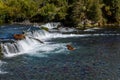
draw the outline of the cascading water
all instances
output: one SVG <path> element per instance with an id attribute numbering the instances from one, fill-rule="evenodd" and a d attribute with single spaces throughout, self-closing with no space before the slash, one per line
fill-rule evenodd
<path id="1" fill-rule="evenodd" d="M 3 52 L 4 56 L 8 56 L 7 57 L 21 54 L 26 52 L 32 49 L 32 47 L 33 49 L 36 44 L 41 44 L 41 43 L 34 39 L 32 39 L 28 37 L 26 37 L 26 39 L 14 42 L 15 43 L 8 43 L 10 42 L 6 43 L 2 43 L 1 45 L 2 49 L 2 54 Z"/>
<path id="2" fill-rule="evenodd" d="M 21 26 L 22 27 L 14 27 L 13 31 L 9 31 L 7 27 L 5 32 L 5 27 L 3 31 L 0 27 L 0 44 L 2 48 L 2 51 L 6 57 L 10 57 L 12 56 L 12 58 L 4 58 L 0 60 L 0 80 L 11 80 L 9 79 L 16 80 L 50 80 L 48 79 L 55 80 L 53 79 L 58 80 L 66 79 L 64 78 L 75 80 L 73 79 L 81 80 L 85 80 L 90 79 L 94 80 L 103 79 L 107 80 L 110 79 L 116 80 L 119 79 L 120 67 L 119 63 L 120 59 L 120 54 L 119 56 L 120 50 L 120 42 L 119 44 L 120 38 L 120 30 L 110 31 L 107 30 L 103 31 L 91 30 L 87 30 L 80 34 L 74 34 L 74 32 L 70 34 L 69 32 L 73 31 L 71 30 L 66 31 L 65 27 L 61 29 L 62 32 L 57 31 L 58 29 L 55 32 L 41 30 L 40 28 L 33 30 L 34 27 L 31 27 L 27 26 L 25 30 L 25 27 Z M 26 33 L 25 31 L 26 38 L 21 40 L 13 40 L 14 29 L 17 32 L 18 32 L 17 29 L 26 31 Z M 75 48 L 75 50 L 71 51 L 67 49 L 66 45 L 67 45 L 69 44 Z M 25 54 L 25 55 L 14 57 L 13 56 L 18 55 L 20 54 Z M 7 34 L 7 36 L 8 40 L 5 39 Z M 55 28 L 52 24 L 51 27 Z M 7 33 L 4 36 L 4 32 Z M 21 34 L 21 31 L 20 33 L 16 33 L 17 34 Z M 92 32 L 90 33 L 87 32 Z"/>
<path id="3" fill-rule="evenodd" d="M 57 28 L 59 24 L 60 26 L 61 24 L 59 22 L 55 23 L 51 22 L 53 23 L 48 23 L 44 25 L 40 25 L 43 26 L 44 26 L 50 29 Z"/>
<path id="4" fill-rule="evenodd" d="M 24 31 L 28 31 L 25 33 L 26 37 L 26 38 L 22 40 L 18 40 L 17 42 L 17 40 L 10 42 L 9 41 L 4 43 L 1 43 L 2 52 L 4 55 L 4 56 L 8 57 L 21 54 L 26 53 L 27 53 L 31 50 L 32 50 L 36 51 L 34 50 L 38 45 L 40 48 L 40 45 L 44 44 L 42 45 L 45 45 L 41 47 L 47 46 L 49 46 L 49 43 L 46 42 L 47 39 L 56 38 L 60 38 L 60 37 L 64 38 L 69 37 L 77 37 L 80 36 L 78 37 L 92 36 L 90 35 L 94 36 L 105 35 L 109 35 L 107 34 L 63 34 L 58 32 L 60 31 L 56 32 L 52 32 L 52 33 L 41 29 L 37 27 L 37 29 L 31 29 L 31 25 L 30 28 L 28 26 L 27 28 L 25 27 L 27 30 Z M 51 29 L 56 28 L 57 28 L 57 26 L 61 23 L 48 23 L 44 25 L 41 25 L 45 27 L 46 27 L 51 30 Z M 24 27 L 19 27 L 20 28 L 23 32 L 24 28 Z M 17 33 L 17 29 L 18 27 L 15 27 L 14 28 L 16 31 Z M 115 35 L 113 34 L 108 34 L 111 35 Z M 40 25 L 39 27 L 41 27 Z"/>
<path id="5" fill-rule="evenodd" d="M 13 42 L 12 43 L 8 41 L 9 42 L 1 43 L 2 52 L 4 55 L 4 56 L 8 57 L 21 54 L 25 53 L 30 50 L 34 49 L 35 46 L 43 44 L 42 41 L 43 41 L 48 38 L 55 36 L 55 34 L 53 34 L 53 35 L 46 31 L 42 30 L 38 29 L 40 30 L 33 30 L 26 32 L 26 38 L 22 40 L 18 40 L 17 42 L 17 40 Z M 50 29 L 53 28 L 58 27 L 56 26 L 60 23 L 47 23 L 49 24 L 45 24 L 44 26 Z"/>
<path id="6" fill-rule="evenodd" d="M 17 55 L 25 53 L 30 50 L 34 48 L 34 46 L 40 45 L 44 43 L 39 42 L 41 41 L 45 41 L 47 39 L 59 37 L 69 37 L 70 35 L 63 35 L 58 33 L 52 33 L 52 34 L 45 31 L 37 30 L 39 31 L 35 31 L 26 33 L 27 34 L 25 39 L 17 41 L 16 41 L 13 43 L 8 43 L 10 42 L 6 43 L 2 43 L 1 45 L 3 54 L 8 57 L 11 56 Z M 73 36 L 75 35 L 71 35 L 72 36 Z"/>

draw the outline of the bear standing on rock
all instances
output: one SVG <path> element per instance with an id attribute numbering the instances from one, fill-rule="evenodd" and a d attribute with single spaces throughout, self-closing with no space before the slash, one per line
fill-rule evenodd
<path id="1" fill-rule="evenodd" d="M 13 36 L 15 40 L 21 40 L 25 38 L 25 35 L 23 34 L 14 34 Z"/>

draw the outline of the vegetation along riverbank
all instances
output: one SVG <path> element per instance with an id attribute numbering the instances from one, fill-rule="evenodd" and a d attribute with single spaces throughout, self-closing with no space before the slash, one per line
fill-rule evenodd
<path id="1" fill-rule="evenodd" d="M 0 0 L 0 23 L 2 24 L 7 23 L 20 22 L 26 20 L 30 20 L 30 22 L 57 22 L 62 22 L 65 26 L 69 26 L 76 27 L 80 29 L 84 29 L 88 27 L 100 26 L 109 25 L 119 25 L 120 21 L 120 1 L 118 0 Z"/>

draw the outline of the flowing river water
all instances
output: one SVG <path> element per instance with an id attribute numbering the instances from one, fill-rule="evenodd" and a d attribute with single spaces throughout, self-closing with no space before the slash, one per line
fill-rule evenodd
<path id="1" fill-rule="evenodd" d="M 4 56 L 0 61 L 0 80 L 119 80 L 120 78 L 120 34 L 118 30 L 103 30 L 95 31 L 89 30 L 84 32 L 84 34 L 75 34 L 71 32 L 73 30 L 68 30 L 62 29 L 62 31 L 54 32 L 48 32 L 35 27 L 22 25 L 5 25 L 0 28 L 0 37 L 2 40 L 6 40 L 6 41 L 1 42 L 2 50 Z M 20 33 L 24 30 L 29 32 L 26 33 L 26 39 L 13 42 L 7 42 L 7 40 L 8 39 L 14 40 L 12 35 L 16 33 Z M 70 44 L 76 49 L 72 51 L 69 51 L 66 47 L 67 44 Z M 56 26 L 52 24 L 46 24 L 43 26 L 45 26 L 51 29 L 52 28 L 56 27 Z M 40 40 L 44 42 L 44 44 L 39 42 L 38 40 Z M 67 32 L 71 31 L 68 35 Z M 87 32 L 90 31 L 90 33 Z"/>

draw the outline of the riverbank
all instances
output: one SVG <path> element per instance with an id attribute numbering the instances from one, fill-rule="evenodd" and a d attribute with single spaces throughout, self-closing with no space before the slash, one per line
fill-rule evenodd
<path id="1" fill-rule="evenodd" d="M 83 21 L 77 25 L 70 24 L 66 24 L 63 20 L 63 22 L 31 22 L 30 20 L 26 20 L 19 22 L 3 23 L 2 25 L 7 24 L 14 24 L 23 25 L 27 25 L 31 26 L 29 25 L 36 27 L 38 27 L 47 23 L 59 23 L 61 24 L 57 27 L 62 27 L 75 28 L 79 30 L 83 30 L 93 28 L 97 28 L 95 27 L 102 28 L 107 28 L 105 29 L 109 28 L 107 29 L 112 28 L 120 28 L 120 24 L 112 23 L 102 23 L 93 21 L 86 19 L 87 20 Z M 76 22 L 71 22 L 74 23 Z"/>
<path id="2" fill-rule="evenodd" d="M 74 27 L 80 30 L 90 29 L 93 28 L 97 28 L 95 27 L 99 28 L 112 29 L 112 28 L 115 29 L 120 28 L 120 24 L 113 23 L 115 24 L 109 23 L 102 24 L 100 23 L 94 23 L 90 21 L 89 21 L 84 24 L 80 23 L 77 27 Z"/>

